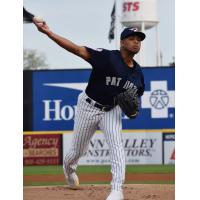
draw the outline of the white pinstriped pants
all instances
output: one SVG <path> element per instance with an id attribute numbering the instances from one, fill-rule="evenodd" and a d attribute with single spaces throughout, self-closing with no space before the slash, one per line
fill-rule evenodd
<path id="1" fill-rule="evenodd" d="M 114 107 L 113 109 L 107 112 L 100 111 L 100 110 L 87 102 L 86 101 L 87 96 L 84 91 L 79 95 L 75 117 L 74 127 L 74 131 L 72 144 L 70 150 L 66 155 L 64 159 L 64 165 L 63 163 L 64 172 L 65 176 L 76 171 L 78 161 L 81 156 L 88 150 L 89 142 L 92 137 L 97 129 L 100 128 L 104 134 L 108 145 L 110 150 L 111 167 L 112 179 L 111 186 L 112 184 L 112 189 L 120 190 L 125 179 L 125 158 L 124 151 L 122 143 L 122 138 L 121 134 L 122 124 L 121 116 L 122 112 L 119 106 Z"/>

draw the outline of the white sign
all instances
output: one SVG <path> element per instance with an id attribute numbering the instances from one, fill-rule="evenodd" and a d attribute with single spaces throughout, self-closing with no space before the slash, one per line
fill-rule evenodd
<path id="1" fill-rule="evenodd" d="M 151 117 L 154 118 L 168 118 L 168 108 L 174 108 L 175 106 L 175 92 L 167 89 L 167 81 L 151 81 L 151 91 L 145 91 L 142 97 L 142 101 L 141 106 L 143 108 L 150 108 L 151 110 Z"/>
<path id="2" fill-rule="evenodd" d="M 149 133 L 144 132 L 140 133 L 131 132 L 129 133 L 122 133 L 123 143 L 126 159 L 126 164 L 162 164 L 162 133 L 147 132 Z M 85 155 L 79 161 L 79 165 L 105 165 L 110 164 L 110 158 L 109 149 L 107 144 L 103 133 L 96 133 L 90 141 L 89 148 Z M 63 157 L 68 152 L 71 144 L 73 134 L 64 134 L 63 145 Z"/>

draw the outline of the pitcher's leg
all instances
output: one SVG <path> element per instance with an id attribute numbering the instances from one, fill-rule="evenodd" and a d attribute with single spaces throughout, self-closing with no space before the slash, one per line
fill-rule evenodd
<path id="1" fill-rule="evenodd" d="M 76 171 L 77 165 L 79 159 L 87 150 L 89 143 L 89 142 L 95 131 L 97 127 L 98 120 L 95 114 L 96 110 L 92 110 L 91 106 L 86 102 L 85 101 L 84 97 L 83 95 L 82 99 L 79 99 L 77 107 L 74 125 L 74 133 L 71 147 L 69 152 L 65 156 L 63 165 L 64 171 L 66 177 L 70 174 L 74 173 Z"/>
<path id="2" fill-rule="evenodd" d="M 122 142 L 121 129 L 122 129 L 121 114 L 121 110 L 118 106 L 106 113 L 105 113 L 100 124 L 102 130 L 105 134 L 106 140 L 108 144 L 110 150 L 111 166 L 112 180 L 111 184 L 112 186 L 112 190 L 121 190 L 123 184 L 125 179 L 125 155 Z"/>

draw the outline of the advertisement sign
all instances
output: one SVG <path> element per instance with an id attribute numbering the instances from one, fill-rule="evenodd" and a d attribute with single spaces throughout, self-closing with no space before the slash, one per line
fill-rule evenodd
<path id="1" fill-rule="evenodd" d="M 33 71 L 33 131 L 54 131 L 73 130 L 73 122 L 76 106 L 78 95 L 86 88 L 88 79 L 91 72 L 88 68 L 87 70 L 64 70 L 42 71 Z M 133 120 L 128 119 L 126 116 L 123 116 L 123 129 L 174 129 L 175 125 L 175 92 L 174 67 L 163 67 L 161 68 L 143 68 L 143 71 L 145 79 L 145 92 L 141 99 L 141 107 L 139 116 Z"/>
<path id="2" fill-rule="evenodd" d="M 33 74 L 33 131 L 64 130 L 73 130 L 73 121 L 77 99 L 77 98 L 81 91 L 85 89 L 91 70 L 57 70 L 55 71 L 35 71 Z"/>
<path id="3" fill-rule="evenodd" d="M 23 161 L 25 166 L 28 165 L 57 165 L 61 164 L 62 144 L 62 135 L 56 134 L 46 135 L 48 134 L 44 134 L 42 135 L 24 135 L 23 138 Z"/>
<path id="4" fill-rule="evenodd" d="M 126 164 L 162 164 L 162 133 L 158 133 L 151 132 L 145 133 L 132 132 L 126 133 L 122 133 L 123 145 L 125 153 L 126 160 Z M 82 165 L 106 165 L 110 164 L 110 156 L 109 149 L 104 136 L 102 132 L 95 133 L 90 142 L 88 150 L 84 156 L 80 159 L 79 164 Z M 63 143 L 63 159 L 66 154 L 69 150 L 73 135 L 72 133 L 70 134 L 64 134 Z"/>
<path id="5" fill-rule="evenodd" d="M 164 164 L 175 164 L 175 134 L 173 133 L 163 133 L 164 150 Z"/>

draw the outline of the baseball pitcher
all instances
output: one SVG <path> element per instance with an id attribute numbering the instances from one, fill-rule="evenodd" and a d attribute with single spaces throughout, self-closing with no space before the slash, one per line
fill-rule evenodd
<path id="1" fill-rule="evenodd" d="M 60 46 L 70 52 L 80 57 L 92 65 L 92 71 L 86 90 L 79 95 L 77 103 L 77 109 L 75 115 L 73 140 L 70 151 L 65 156 L 63 167 L 65 176 L 68 183 L 71 187 L 77 187 L 79 184 L 79 180 L 76 172 L 78 160 L 84 155 L 88 148 L 89 142 L 97 129 L 101 129 L 105 136 L 110 152 L 112 180 L 111 184 L 112 189 L 106 200 L 122 200 L 124 199 L 122 187 L 125 179 L 125 156 L 122 141 L 121 131 L 122 129 L 122 111 L 130 118 L 134 119 L 139 114 L 139 97 L 144 93 L 144 77 L 140 65 L 132 57 L 140 51 L 141 43 L 146 37 L 144 33 L 139 31 L 135 28 L 125 28 L 121 34 L 120 50 L 93 49 L 85 46 L 81 46 L 74 43 L 69 40 L 54 33 L 45 22 L 33 17 L 33 21 L 39 31 L 45 34 Z"/>

